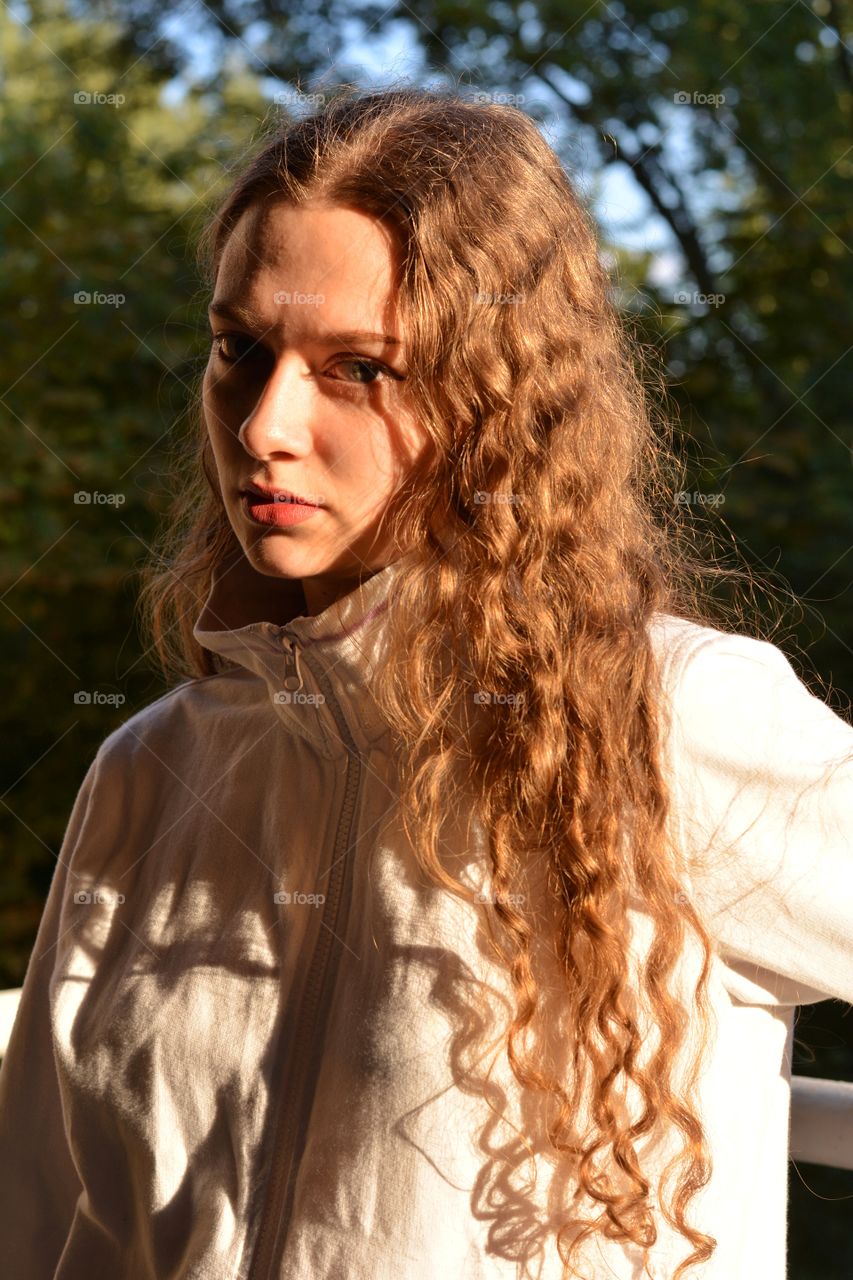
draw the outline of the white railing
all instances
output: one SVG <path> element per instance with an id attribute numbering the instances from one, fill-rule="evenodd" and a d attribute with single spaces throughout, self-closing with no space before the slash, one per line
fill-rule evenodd
<path id="1" fill-rule="evenodd" d="M 811 1078 L 794 1075 L 792 1079 L 790 1157 L 800 1161 L 853 1170 L 853 1083 Z M 5 1052 L 16 1015 L 21 989 L 0 990 L 0 1058 Z"/>
<path id="2" fill-rule="evenodd" d="M 793 1075 L 792 1081 L 790 1156 L 797 1160 L 844 1169 L 853 1170 L 853 1083 Z"/>
<path id="3" fill-rule="evenodd" d="M 21 993 L 21 989 L 0 990 L 0 1057 L 5 1054 L 16 1014 Z"/>

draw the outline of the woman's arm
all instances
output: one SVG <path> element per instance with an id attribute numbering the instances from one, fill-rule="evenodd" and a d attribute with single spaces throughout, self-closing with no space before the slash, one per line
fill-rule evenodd
<path id="1" fill-rule="evenodd" d="M 0 1231 L 4 1273 L 18 1280 L 48 1280 L 53 1276 L 66 1241 L 81 1188 L 67 1140 L 53 1048 L 50 988 L 62 927 L 75 891 L 73 854 L 87 826 L 100 756 L 99 752 L 81 784 L 69 819 L 23 985 L 17 1015 L 0 1072 Z"/>
<path id="2" fill-rule="evenodd" d="M 739 997 L 755 1003 L 795 1005 L 833 997 L 853 1003 L 853 728 L 806 688 L 783 653 L 771 643 L 703 628 L 680 662 L 674 683 L 672 753 L 680 843 L 687 856 L 691 898 L 716 939 Z"/>

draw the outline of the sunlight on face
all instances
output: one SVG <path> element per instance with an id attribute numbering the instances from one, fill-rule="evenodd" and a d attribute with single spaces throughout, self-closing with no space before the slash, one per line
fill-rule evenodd
<path id="1" fill-rule="evenodd" d="M 218 271 L 210 313 L 213 342 L 203 384 L 203 409 L 228 518 L 252 568 L 265 575 L 301 579 L 309 613 L 317 613 L 405 550 L 387 547 L 377 529 L 387 502 L 427 441 L 405 403 L 404 336 L 395 317 L 397 254 L 392 236 L 378 219 L 346 207 L 314 204 L 298 208 L 279 201 L 255 205 L 244 212 L 228 238 Z M 288 502 L 268 502 L 245 493 L 251 486 L 284 491 L 315 504 L 308 519 L 282 525 L 279 521 L 307 511 Z"/>

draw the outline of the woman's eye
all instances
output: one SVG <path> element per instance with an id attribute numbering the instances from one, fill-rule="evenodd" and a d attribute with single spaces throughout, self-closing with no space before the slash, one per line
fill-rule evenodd
<path id="1" fill-rule="evenodd" d="M 353 381 L 362 385 L 371 386 L 379 376 L 391 376 L 390 372 L 381 363 L 362 358 L 349 358 L 337 362 L 334 367 L 347 366 L 360 371 Z"/>
<path id="2" fill-rule="evenodd" d="M 379 378 L 402 380 L 404 375 L 388 368 L 380 362 L 362 357 L 350 357 L 337 360 L 331 368 L 338 369 L 342 366 L 351 371 L 341 378 L 330 373 L 325 374 L 333 381 L 338 381 L 367 388 L 373 385 Z M 213 352 L 224 362 L 230 365 L 243 364 L 261 354 L 264 350 L 261 344 L 247 336 L 235 333 L 218 333 L 212 337 Z"/>
<path id="3" fill-rule="evenodd" d="M 212 340 L 214 350 L 217 355 L 227 363 L 234 363 L 248 355 L 253 354 L 258 345 L 250 339 L 237 334 L 222 333 L 215 335 Z"/>

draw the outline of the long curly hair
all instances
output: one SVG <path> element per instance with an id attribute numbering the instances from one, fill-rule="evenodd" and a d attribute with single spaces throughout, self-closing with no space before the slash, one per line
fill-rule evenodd
<path id="1" fill-rule="evenodd" d="M 658 1237 L 655 1207 L 692 1248 L 673 1278 L 710 1258 L 717 1241 L 686 1221 L 687 1204 L 710 1179 L 712 1164 L 695 1093 L 708 1040 L 711 939 L 683 889 L 682 854 L 671 834 L 662 742 L 666 708 L 648 624 L 660 612 L 716 626 L 731 606 L 712 597 L 713 582 L 744 575 L 708 556 L 708 533 L 676 498 L 682 464 L 672 443 L 664 380 L 617 307 L 593 222 L 557 157 L 526 113 L 451 89 L 391 88 L 369 92 L 346 84 L 304 119 L 266 122 L 199 241 L 199 262 L 211 285 L 227 239 L 242 212 L 261 199 L 324 200 L 380 217 L 393 231 L 402 256 L 397 309 L 406 334 L 409 392 L 431 444 L 389 502 L 383 519 L 394 545 L 415 550 L 389 613 L 389 660 L 375 676 L 374 694 L 393 734 L 400 774 L 400 812 L 419 865 L 434 884 L 473 902 L 484 915 L 495 958 L 510 976 L 514 1003 L 501 1043 L 518 1084 L 546 1101 L 551 1156 L 585 1198 L 592 1216 L 565 1215 L 555 1239 L 566 1277 L 573 1275 L 582 1241 L 596 1233 L 649 1250 Z M 213 472 L 199 403 L 196 428 L 180 454 L 178 494 L 139 595 L 147 634 L 168 676 L 206 676 L 229 665 L 197 644 L 191 628 L 219 567 L 237 546 Z M 456 805 L 473 806 L 487 835 L 492 892 L 478 895 L 448 872 L 441 855 L 443 816 Z M 545 1048 L 545 953 L 558 962 L 560 1010 L 572 1037 L 569 1071 L 557 1071 Z M 656 1185 L 638 1157 L 638 1140 L 666 1131 L 681 1144 Z M 648 951 L 634 973 L 628 949 L 630 903 L 638 904 L 654 925 Z M 689 937 L 701 956 L 701 973 L 690 995 L 669 990 Z M 532 870 L 545 874 L 548 912 L 533 911 Z M 632 1117 L 624 1100 L 630 1085 L 642 1104 Z M 641 1009 L 658 1036 L 652 1050 L 643 1030 Z M 676 1078 L 676 1060 L 691 1050 L 683 1082 Z"/>

